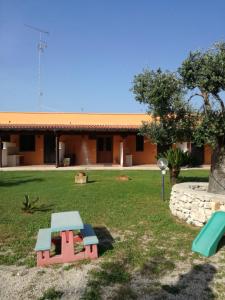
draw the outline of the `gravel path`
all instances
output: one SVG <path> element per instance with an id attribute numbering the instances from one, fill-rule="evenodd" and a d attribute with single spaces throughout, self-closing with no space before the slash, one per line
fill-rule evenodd
<path id="1" fill-rule="evenodd" d="M 13 300 L 24 299 L 22 300 L 30 299 L 39 299 L 48 288 L 54 288 L 64 293 L 61 299 L 72 299 L 70 300 L 80 299 L 81 296 L 86 286 L 88 277 L 88 271 L 92 269 L 95 265 L 90 263 L 90 264 L 79 266 L 73 266 L 67 270 L 65 266 L 61 266 L 56 268 L 52 267 L 46 268 L 29 268 L 13 266 L 0 266 L 0 300 L 6 299 Z"/>

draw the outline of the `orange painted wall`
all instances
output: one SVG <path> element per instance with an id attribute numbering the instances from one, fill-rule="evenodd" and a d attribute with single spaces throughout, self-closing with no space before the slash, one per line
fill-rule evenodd
<path id="1" fill-rule="evenodd" d="M 35 135 L 35 151 L 23 152 L 19 152 L 19 154 L 23 155 L 22 160 L 23 164 L 26 165 L 39 165 L 44 163 L 44 152 L 43 135 Z M 11 142 L 16 143 L 17 147 L 19 147 L 19 135 L 11 135 L 10 140 Z"/>
<path id="2" fill-rule="evenodd" d="M 91 164 L 96 164 L 96 139 L 89 139 L 87 135 L 62 135 L 59 140 L 65 143 L 65 157 L 68 155 L 75 154 L 76 160 L 76 165 Z M 151 141 L 145 138 L 144 143 L 144 152 L 136 152 L 136 139 L 135 135 L 128 135 L 124 140 L 125 150 L 125 154 L 132 154 L 133 158 L 133 165 L 146 164 L 156 164 L 157 147 L 156 145 L 151 143 Z M 35 135 L 35 143 L 36 143 L 34 152 L 19 152 L 23 157 L 22 161 L 26 165 L 37 165 L 44 164 L 44 140 L 43 135 Z M 120 164 L 120 143 L 124 139 L 119 135 L 113 135 L 113 164 Z M 204 145 L 204 164 L 211 164 L 211 160 L 212 150 L 209 145 Z M 19 134 L 11 136 L 10 140 L 15 143 L 19 148 Z"/>
<path id="3" fill-rule="evenodd" d="M 204 148 L 204 164 L 211 164 L 211 161 L 212 149 L 209 145 L 205 145 Z"/>
<path id="4" fill-rule="evenodd" d="M 144 151 L 136 151 L 136 137 L 135 135 L 131 135 L 126 138 L 125 147 L 125 154 L 132 154 L 133 158 L 133 165 L 148 164 L 155 164 L 157 160 L 156 159 L 157 151 L 157 147 L 154 143 L 153 145 L 150 140 L 146 138 L 144 140 Z"/>
<path id="5" fill-rule="evenodd" d="M 75 164 L 79 165 L 88 164 L 95 164 L 96 162 L 96 140 L 88 138 L 88 135 L 64 135 L 60 136 L 60 141 L 65 143 L 65 158 L 67 155 L 74 154 L 75 156 Z"/>
<path id="6" fill-rule="evenodd" d="M 144 152 L 136 152 L 136 135 L 129 135 L 124 139 L 119 135 L 113 135 L 113 164 L 120 164 L 120 143 L 124 140 L 125 150 L 125 154 L 132 154 L 133 158 L 133 165 L 144 164 L 156 164 L 157 146 L 153 144 L 147 139 L 144 140 Z M 91 139 L 86 135 L 60 135 L 60 141 L 65 143 L 65 157 L 68 155 L 74 154 L 76 159 L 75 162 L 76 165 L 91 164 L 96 164 L 97 157 L 96 144 L 96 139 Z M 23 155 L 23 163 L 26 165 L 37 165 L 44 164 L 44 139 L 43 135 L 36 135 L 35 137 L 36 147 L 34 152 L 20 152 L 21 155 Z M 11 142 L 14 142 L 19 148 L 19 135 L 11 135 Z"/>
<path id="7" fill-rule="evenodd" d="M 97 156 L 96 141 L 95 139 L 89 139 L 87 135 L 62 135 L 59 140 L 65 143 L 65 156 L 71 154 L 75 154 L 76 160 L 76 164 L 78 165 L 87 163 L 86 157 L 88 157 L 88 163 L 91 164 L 96 164 L 97 160 Z M 136 152 L 136 139 L 135 135 L 131 135 L 125 138 L 125 154 L 133 154 L 133 165 L 144 164 L 152 164 L 156 163 L 155 157 L 157 154 L 157 149 L 156 145 L 152 144 L 148 139 L 145 139 L 144 144 L 144 152 Z M 124 139 L 119 135 L 113 135 L 113 164 L 120 164 L 120 143 Z"/>

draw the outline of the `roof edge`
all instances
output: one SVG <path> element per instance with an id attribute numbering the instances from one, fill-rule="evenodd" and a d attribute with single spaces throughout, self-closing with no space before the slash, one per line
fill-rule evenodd
<path id="1" fill-rule="evenodd" d="M 27 112 L 8 111 L 0 111 L 0 115 L 1 113 L 8 114 L 14 113 L 17 114 L 71 114 L 76 115 L 74 114 L 81 115 L 149 115 L 146 113 L 119 113 L 101 112 L 68 112 L 29 112 L 25 111 Z"/>

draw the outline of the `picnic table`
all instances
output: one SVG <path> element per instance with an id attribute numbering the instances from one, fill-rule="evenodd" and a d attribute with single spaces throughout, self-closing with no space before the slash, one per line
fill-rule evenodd
<path id="1" fill-rule="evenodd" d="M 35 250 L 37 253 L 37 266 L 41 266 L 58 263 L 64 263 L 73 262 L 78 260 L 89 259 L 94 259 L 98 257 L 98 251 L 97 247 L 98 243 L 98 239 L 91 225 L 89 224 L 84 224 L 82 220 L 78 211 L 68 211 L 70 212 L 53 213 L 51 216 L 51 228 L 40 229 L 38 235 Z M 50 255 L 51 245 L 57 243 L 55 242 L 60 239 L 61 243 L 61 254 Z M 80 251 L 76 251 L 76 245 L 79 245 Z M 56 233 L 59 233 L 59 236 L 51 236 Z"/>

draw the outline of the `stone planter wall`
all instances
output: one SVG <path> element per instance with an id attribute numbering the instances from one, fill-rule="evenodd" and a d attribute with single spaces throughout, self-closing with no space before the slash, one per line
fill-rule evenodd
<path id="1" fill-rule="evenodd" d="M 171 192 L 170 203 L 170 209 L 173 215 L 174 215 L 190 224 L 198 226 L 203 226 L 207 221 L 215 210 L 221 210 L 225 211 L 225 195 L 222 195 L 210 193 L 207 193 L 208 183 L 186 182 L 188 183 L 183 183 L 174 185 Z"/>

